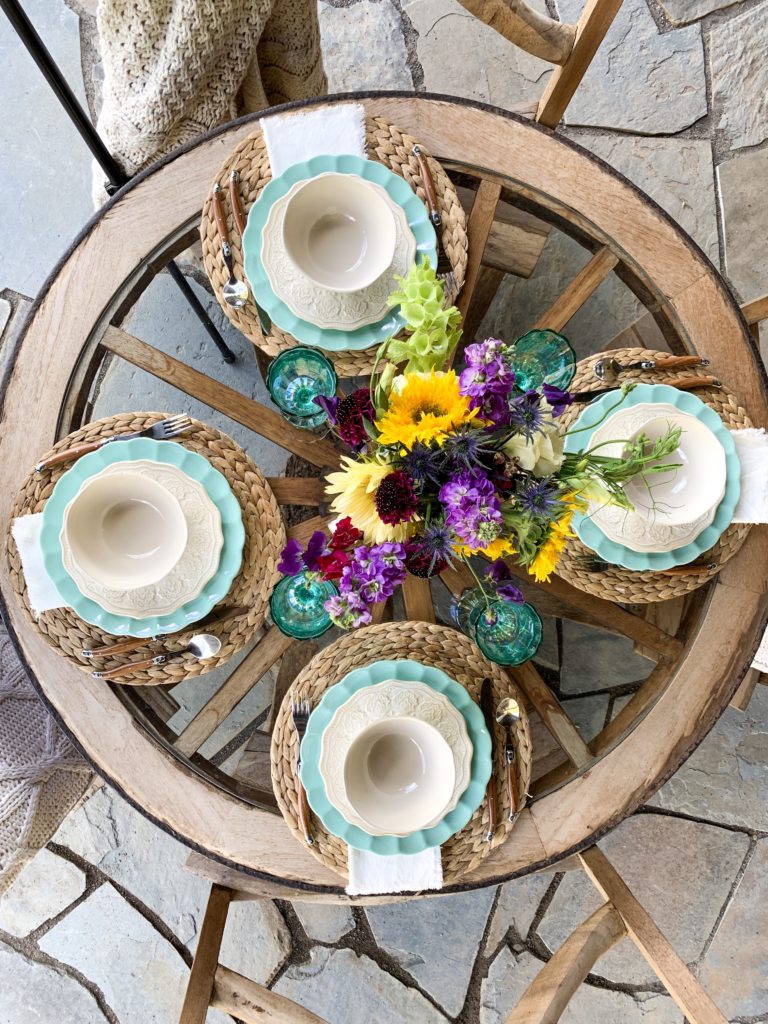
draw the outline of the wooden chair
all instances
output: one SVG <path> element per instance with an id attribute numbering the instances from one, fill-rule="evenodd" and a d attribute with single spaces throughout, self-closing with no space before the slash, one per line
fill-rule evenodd
<path id="1" fill-rule="evenodd" d="M 621 6 L 622 0 L 589 0 L 576 24 L 562 23 L 532 9 L 525 0 L 458 0 L 463 7 L 512 42 L 531 54 L 556 65 L 542 96 L 532 111 L 535 120 L 545 126 L 553 128 L 559 123 L 576 89 L 581 81 Z"/>
<path id="2" fill-rule="evenodd" d="M 566 108 L 620 8 L 622 0 L 589 0 L 578 22 L 572 25 L 557 21 L 532 9 L 525 0 L 459 0 L 463 7 L 512 42 L 531 54 L 556 65 L 539 102 L 520 104 L 512 108 L 517 113 L 532 117 L 542 125 L 553 128 L 560 122 Z M 465 311 L 464 331 L 467 338 L 473 338 L 506 273 L 527 279 L 533 272 L 551 230 L 544 222 L 505 202 L 503 197 L 498 202 L 475 285 L 471 309 Z M 474 208 L 475 192 L 466 188 L 459 188 L 459 196 L 466 209 Z"/>
<path id="3" fill-rule="evenodd" d="M 607 901 L 572 933 L 537 975 L 506 1020 L 505 1024 L 556 1024 L 568 1004 L 597 961 L 618 942 L 629 936 L 691 1024 L 728 1024 L 726 1020 L 598 846 L 594 846 L 557 866 L 559 870 L 581 867 Z M 226 1012 L 248 1024 L 323 1024 L 329 1023 L 292 1001 L 217 963 L 230 902 L 286 896 L 285 891 L 192 853 L 186 867 L 213 882 L 179 1024 L 203 1024 L 209 1006 Z M 301 898 L 320 902 L 373 903 L 387 902 L 388 897 L 337 898 L 301 893 Z"/>

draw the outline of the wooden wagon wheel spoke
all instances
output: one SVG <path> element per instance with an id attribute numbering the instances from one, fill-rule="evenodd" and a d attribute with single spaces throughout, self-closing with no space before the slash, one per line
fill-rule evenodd
<path id="1" fill-rule="evenodd" d="M 604 247 L 598 251 L 549 308 L 534 324 L 534 329 L 548 329 L 560 331 L 593 294 L 618 263 L 618 259 L 608 248 Z"/>
<path id="2" fill-rule="evenodd" d="M 335 465 L 338 461 L 338 452 L 329 441 L 289 425 L 280 413 L 220 383 L 114 326 L 109 326 L 101 342 L 104 348 L 167 383 L 200 400 L 271 441 L 321 467 Z"/>
<path id="3" fill-rule="evenodd" d="M 670 635 L 655 625 L 638 616 L 626 611 L 618 605 L 586 593 L 572 586 L 557 576 L 553 576 L 547 583 L 536 584 L 561 599 L 567 604 L 579 609 L 589 615 L 602 626 L 645 645 L 665 658 L 678 658 L 685 648 L 682 641 Z M 507 564 L 513 574 L 530 582 L 530 577 L 524 567 L 520 566 L 511 559 L 507 559 Z"/>
<path id="4" fill-rule="evenodd" d="M 593 755 L 577 728 L 531 661 L 508 670 L 513 679 L 536 709 L 547 729 L 575 767 L 580 768 L 593 759 Z"/>
<path id="5" fill-rule="evenodd" d="M 280 505 L 318 506 L 325 502 L 325 480 L 321 477 L 268 477 L 267 482 Z"/>
<path id="6" fill-rule="evenodd" d="M 468 259 L 463 287 L 456 304 L 463 316 L 469 308 L 477 281 L 486 244 L 492 228 L 497 204 L 501 194 L 501 185 L 485 179 L 480 182 L 468 221 L 467 229 L 468 243 Z"/>
<path id="7" fill-rule="evenodd" d="M 287 535 L 289 539 L 294 539 L 305 545 L 311 536 L 316 531 L 321 531 L 328 532 L 329 524 L 338 518 L 333 514 L 322 516 L 315 516 L 288 528 Z"/>
<path id="8" fill-rule="evenodd" d="M 293 643 L 292 639 L 281 632 L 276 626 L 272 626 L 245 659 L 179 734 L 173 745 L 183 755 L 190 756 L 198 750 L 239 703 Z"/>
<path id="9" fill-rule="evenodd" d="M 430 584 L 429 580 L 416 577 L 409 574 L 405 579 L 402 586 L 403 596 L 406 614 L 409 619 L 432 623 L 436 621 Z"/>
<path id="10" fill-rule="evenodd" d="M 375 625 L 384 622 L 392 621 L 393 617 L 392 599 L 389 597 L 386 601 L 375 603 L 372 607 L 372 624 Z"/>

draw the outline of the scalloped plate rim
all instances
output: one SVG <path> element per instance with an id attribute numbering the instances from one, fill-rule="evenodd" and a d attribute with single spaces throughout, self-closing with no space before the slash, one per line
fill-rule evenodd
<path id="1" fill-rule="evenodd" d="M 491 759 L 491 742 L 482 713 L 465 687 L 448 676 L 443 670 L 408 659 L 378 661 L 351 671 L 328 689 L 312 714 L 301 746 L 302 760 L 300 775 L 311 807 L 328 831 L 355 848 L 384 855 L 417 853 L 440 845 L 464 828 L 483 799 L 492 768 Z M 455 808 L 432 828 L 417 831 L 405 837 L 387 836 L 372 836 L 347 822 L 328 802 L 323 781 L 317 769 L 321 734 L 331 716 L 350 694 L 365 686 L 395 678 L 413 679 L 414 677 L 441 692 L 451 691 L 449 698 L 465 719 L 473 748 L 470 782 Z"/>
<path id="2" fill-rule="evenodd" d="M 727 478 L 726 491 L 711 524 L 703 529 L 694 540 L 683 546 L 667 552 L 637 552 L 609 539 L 589 517 L 582 513 L 575 513 L 572 522 L 580 540 L 604 560 L 615 565 L 635 571 L 658 571 L 689 563 L 713 546 L 731 523 L 740 494 L 740 463 L 732 436 L 716 411 L 689 392 L 679 390 L 669 385 L 640 383 L 625 397 L 626 407 L 646 402 L 650 404 L 670 404 L 679 410 L 693 415 L 711 429 L 724 448 L 726 458 Z M 576 437 L 567 434 L 564 448 L 568 454 L 585 447 L 610 403 L 614 402 L 619 393 L 618 388 L 590 403 L 581 413 L 573 425 L 589 428 Z"/>

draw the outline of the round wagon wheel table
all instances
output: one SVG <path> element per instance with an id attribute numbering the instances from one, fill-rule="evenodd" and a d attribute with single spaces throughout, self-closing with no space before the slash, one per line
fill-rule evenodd
<path id="1" fill-rule="evenodd" d="M 534 729 L 534 766 L 546 747 L 546 762 L 535 771 L 528 804 L 507 839 L 447 891 L 491 884 L 547 866 L 595 841 L 653 794 L 708 732 L 730 700 L 750 661 L 768 614 L 768 548 L 762 528 L 752 528 L 718 573 L 692 594 L 678 617 L 646 616 L 642 608 L 608 600 L 558 578 L 530 592 L 542 613 L 624 636 L 650 659 L 651 672 L 614 719 L 587 743 L 532 661 L 511 672 L 527 701 Z M 469 319 L 487 278 L 481 260 L 500 203 L 531 213 L 573 237 L 594 254 L 539 323 L 560 330 L 611 272 L 617 274 L 654 316 L 672 352 L 704 355 L 756 425 L 768 424 L 768 398 L 755 346 L 723 281 L 693 242 L 649 199 L 606 165 L 571 143 L 520 117 L 470 103 L 420 95 L 367 94 L 356 98 L 370 117 L 382 117 L 417 139 L 473 199 L 468 221 L 468 260 L 459 306 Z M 36 456 L 87 421 L 88 396 L 106 357 L 125 360 L 323 469 L 339 457 L 329 440 L 290 427 L 275 412 L 121 330 L 122 318 L 159 268 L 193 241 L 211 179 L 236 146 L 255 128 L 252 118 L 222 128 L 140 176 L 113 198 L 83 232 L 45 285 L 16 353 L 3 395 L 1 479 L 4 520 Z M 267 626 L 255 647 L 178 734 L 161 711 L 167 690 L 106 684 L 61 656 L 42 637 L 23 609 L 4 558 L 0 582 L 9 630 L 44 699 L 101 775 L 153 821 L 202 853 L 256 877 L 270 895 L 342 895 L 343 880 L 298 843 L 280 814 L 268 779 L 269 733 L 248 748 L 255 774 L 228 773 L 198 751 L 254 686 L 275 686 L 279 695 L 307 662 L 307 648 Z M 469 582 L 458 572 L 429 582 L 409 576 L 404 592 L 404 616 L 430 624 L 443 615 L 448 594 Z M 268 480 L 278 504 L 309 507 L 311 517 L 288 531 L 301 537 L 325 522 L 319 478 L 285 477 Z"/>

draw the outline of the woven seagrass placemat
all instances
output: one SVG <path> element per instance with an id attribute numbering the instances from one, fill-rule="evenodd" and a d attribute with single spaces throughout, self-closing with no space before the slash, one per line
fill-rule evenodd
<path id="1" fill-rule="evenodd" d="M 204 265 L 222 310 L 238 329 L 271 358 L 296 345 L 297 341 L 274 325 L 268 338 L 262 334 L 255 304 L 251 295 L 244 307 L 235 310 L 223 301 L 223 288 L 229 277 L 221 252 L 221 246 L 211 208 L 210 192 L 204 203 L 200 230 Z M 381 117 L 366 118 L 366 144 L 368 157 L 384 164 L 403 177 L 424 202 L 425 193 L 412 148 L 418 141 Z M 241 201 L 245 216 L 272 175 L 263 134 L 259 128 L 242 141 L 218 171 L 215 181 L 227 184 L 231 171 L 238 170 Z M 454 269 L 459 286 L 463 284 L 467 261 L 466 216 L 455 189 L 440 163 L 428 157 L 443 222 L 443 244 Z M 351 377 L 371 373 L 376 347 L 365 350 L 328 353 L 341 377 Z M 235 273 L 238 280 L 245 280 L 242 246 L 233 218 L 226 188 L 223 208 L 226 219 Z"/>
<path id="2" fill-rule="evenodd" d="M 666 575 L 656 572 L 640 572 L 617 567 L 604 571 L 591 571 L 582 560 L 594 554 L 577 539 L 569 540 L 557 569 L 558 575 L 579 589 L 614 602 L 642 604 L 663 601 L 686 594 L 704 585 L 741 547 L 749 530 L 749 525 L 735 524 L 726 529 L 716 544 L 696 561 L 715 564 L 713 569 L 697 568 L 684 575 Z M 729 429 L 740 429 L 752 426 L 746 412 L 732 392 L 726 386 L 697 389 L 694 394 L 716 411 Z M 626 371 L 620 379 L 651 383 L 665 383 L 681 377 L 717 375 L 717 366 L 680 370 Z M 602 386 L 592 369 L 603 353 L 597 353 L 577 363 L 576 375 L 570 387 L 574 391 L 595 389 Z M 662 357 L 669 354 L 638 348 L 613 349 L 607 354 L 621 363 Z M 570 426 L 585 406 L 576 405 L 569 408 L 563 418 L 563 426 Z"/>
<path id="3" fill-rule="evenodd" d="M 222 644 L 219 655 L 202 663 L 189 653 L 117 681 L 131 685 L 171 685 L 221 666 L 253 639 L 265 620 L 270 593 L 278 577 L 277 564 L 286 536 L 278 504 L 262 473 L 238 444 L 216 429 L 193 420 L 193 427 L 175 442 L 205 457 L 227 480 L 242 509 L 245 537 L 242 566 L 228 594 L 206 618 L 163 640 L 163 650 L 181 651 L 195 633 L 206 632 L 218 636 Z M 107 669 L 149 656 L 147 651 L 108 658 L 83 658 L 81 650 L 115 643 L 115 637 L 81 620 L 69 607 L 46 611 L 35 621 L 30 607 L 20 558 L 8 524 L 7 547 L 11 580 L 32 622 L 50 645 L 71 662 L 88 671 Z M 59 441 L 51 451 L 55 452 L 104 437 L 141 430 L 169 415 L 157 412 L 131 412 L 96 420 Z M 55 484 L 71 464 L 64 464 L 39 473 L 31 472 L 16 497 L 11 518 L 41 511 Z"/>
<path id="4" fill-rule="evenodd" d="M 504 669 L 487 661 L 473 642 L 457 631 L 440 625 L 410 621 L 381 624 L 353 631 L 318 653 L 296 678 L 292 691 L 316 707 L 326 690 L 354 669 L 382 660 L 410 659 L 439 668 L 467 689 L 478 703 L 482 681 L 488 675 L 492 680 L 494 705 L 505 696 L 514 696 L 521 706 L 522 716 L 515 728 L 519 790 L 519 806 L 523 805 L 530 784 L 532 761 L 531 732 L 523 698 Z M 505 787 L 503 757 L 504 731 L 495 725 L 497 762 L 493 767 L 499 796 L 500 824 L 491 842 L 486 842 L 487 814 L 485 798 L 464 828 L 441 847 L 444 883 L 454 883 L 480 863 L 505 840 L 514 823 L 508 822 L 509 802 Z M 273 786 L 279 806 L 289 827 L 300 843 L 305 843 L 297 818 L 296 768 L 298 744 L 290 713 L 291 694 L 287 694 L 279 711 L 272 739 L 271 756 Z M 317 818 L 312 817 L 315 844 L 307 849 L 324 865 L 347 877 L 347 845 L 325 830 Z"/>

